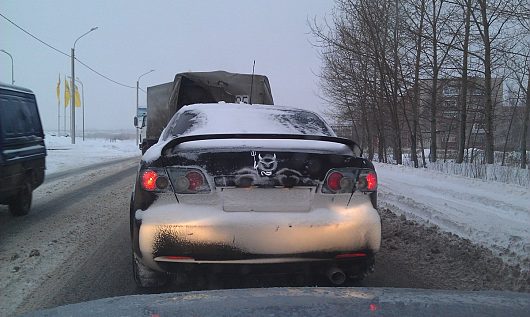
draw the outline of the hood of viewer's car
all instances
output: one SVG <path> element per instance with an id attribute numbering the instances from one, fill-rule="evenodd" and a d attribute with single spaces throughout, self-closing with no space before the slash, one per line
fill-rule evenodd
<path id="1" fill-rule="evenodd" d="M 30 313 L 29 316 L 198 316 L 356 316 L 527 316 L 530 309 L 530 294 L 524 293 L 489 291 L 459 291 L 383 288 L 271 288 L 269 289 L 244 289 L 205 291 L 127 296 L 110 298 L 75 304 Z"/>

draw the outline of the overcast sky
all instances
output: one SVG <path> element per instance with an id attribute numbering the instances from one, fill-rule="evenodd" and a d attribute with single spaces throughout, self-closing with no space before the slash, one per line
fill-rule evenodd
<path id="1" fill-rule="evenodd" d="M 322 112 L 326 104 L 319 98 L 318 74 L 321 65 L 317 50 L 309 43 L 312 39 L 307 21 L 316 17 L 320 20 L 331 13 L 333 2 L 320 0 L 288 1 L 277 0 L 261 1 L 82 1 L 38 1 L 2 0 L 1 13 L 37 37 L 69 55 L 75 39 L 96 25 L 99 29 L 80 39 L 76 45 L 76 57 L 96 70 L 123 84 L 135 86 L 138 76 L 152 69 L 156 71 L 141 78 L 141 88 L 171 81 L 176 73 L 187 71 L 202 71 L 225 70 L 231 72 L 252 73 L 252 61 L 256 59 L 256 73 L 268 76 L 276 104 L 289 105 Z M 57 107 L 56 89 L 59 73 L 62 79 L 60 88 L 64 90 L 64 75 L 70 75 L 70 59 L 40 43 L 0 17 L 0 48 L 10 52 L 14 59 L 15 84 L 32 89 L 36 94 L 45 129 L 50 132 L 57 130 Z M 136 105 L 136 90 L 114 84 L 76 63 L 76 76 L 83 82 L 85 90 L 85 126 L 87 130 L 100 129 L 131 129 Z M 0 81 L 11 83 L 11 59 L 0 51 Z M 79 130 L 81 126 L 81 111 L 78 107 L 76 120 Z M 140 106 L 145 105 L 146 94 L 140 91 Z M 63 99 L 61 95 L 61 115 L 63 115 Z"/>

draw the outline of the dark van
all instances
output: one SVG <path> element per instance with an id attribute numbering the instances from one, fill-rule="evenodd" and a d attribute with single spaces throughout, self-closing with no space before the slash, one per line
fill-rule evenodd
<path id="1" fill-rule="evenodd" d="M 12 215 L 17 216 L 26 215 L 30 210 L 33 190 L 43 183 L 45 170 L 45 161 L 46 151 L 42 126 L 34 93 L 30 89 L 0 83 L 0 204 L 7 204 Z"/>

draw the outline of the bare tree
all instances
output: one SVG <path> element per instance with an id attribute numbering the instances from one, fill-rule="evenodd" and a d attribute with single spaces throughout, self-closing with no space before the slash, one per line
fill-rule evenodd
<path id="1" fill-rule="evenodd" d="M 451 4 L 444 0 L 429 0 L 430 14 L 425 15 L 430 28 L 430 33 L 426 34 L 430 41 L 429 51 L 431 76 L 430 101 L 429 105 L 430 109 L 430 161 L 434 163 L 437 159 L 437 127 L 439 84 L 438 82 L 446 60 L 457 37 L 457 33 L 451 32 L 450 24 L 455 14 L 455 10 Z M 442 40 L 450 44 L 448 45 L 441 44 Z"/>
<path id="2" fill-rule="evenodd" d="M 420 73 L 421 59 L 422 45 L 423 33 L 425 14 L 425 0 L 421 0 L 420 9 L 419 7 L 420 16 L 420 20 L 419 25 L 417 29 L 416 40 L 415 47 L 416 45 L 416 51 L 414 67 L 414 82 L 413 89 L 414 89 L 412 106 L 413 116 L 413 122 L 411 136 L 411 151 L 412 159 L 414 163 L 414 167 L 418 168 L 417 145 L 418 128 L 419 122 L 419 117 L 418 110 L 420 105 L 419 90 Z"/>
<path id="3" fill-rule="evenodd" d="M 525 61 L 528 68 L 526 74 L 527 78 L 527 82 L 526 89 L 522 87 L 525 91 L 526 98 L 525 107 L 522 123 L 522 128 L 520 146 L 521 158 L 521 162 L 520 167 L 524 170 L 527 166 L 527 147 L 528 129 L 530 122 L 530 67 L 528 61 L 528 55 Z"/>
<path id="4" fill-rule="evenodd" d="M 484 65 L 483 69 L 484 73 L 484 86 L 485 102 L 484 106 L 485 136 L 485 158 L 487 164 L 494 164 L 494 109 L 492 73 L 495 65 L 493 66 L 495 45 L 498 48 L 503 48 L 506 38 L 501 37 L 502 33 L 508 25 L 507 22 L 514 17 L 506 12 L 510 12 L 514 7 L 514 1 L 498 0 L 476 0 L 478 5 L 478 12 L 472 11 L 473 20 L 480 34 L 484 53 L 481 59 Z M 506 54 L 505 50 L 500 54 Z"/>
<path id="5" fill-rule="evenodd" d="M 390 139 L 394 158 L 398 165 L 402 163 L 401 125 L 398 110 L 399 100 L 401 93 L 400 58 L 399 31 L 399 0 L 380 0 L 370 3 L 365 0 L 354 1 L 348 0 L 337 0 L 337 13 L 333 17 L 333 23 L 324 26 L 314 23 L 310 26 L 317 40 L 317 46 L 321 48 L 324 67 L 320 75 L 323 82 L 323 90 L 327 97 L 333 101 L 343 114 L 345 108 L 352 126 L 358 126 L 370 154 L 373 144 L 372 135 L 376 135 L 380 158 L 386 147 L 386 140 Z"/>
<path id="6" fill-rule="evenodd" d="M 332 18 L 321 23 L 314 21 L 310 25 L 315 41 L 314 45 L 319 48 L 323 62 L 320 78 L 325 99 L 332 105 L 337 120 L 348 124 L 353 132 L 352 136 L 367 150 L 369 157 L 374 157 L 377 151 L 379 160 L 386 161 L 389 149 L 396 163 L 402 164 L 402 150 L 410 144 L 411 157 L 415 167 L 420 166 L 417 153 L 418 140 L 422 150 L 422 159 L 425 166 L 424 141 L 422 136 L 430 137 L 430 161 L 436 161 L 439 143 L 444 147 L 444 159 L 449 157 L 449 140 L 457 133 L 457 162 L 464 162 L 466 146 L 482 144 L 482 130 L 486 136 L 486 162 L 493 162 L 495 113 L 497 85 L 506 77 L 504 63 L 514 55 L 514 39 L 502 32 L 513 27 L 515 5 L 526 0 L 336 0 Z M 448 105 L 446 97 L 440 97 L 443 85 L 461 75 L 456 103 L 450 105 L 450 111 L 458 110 L 456 116 L 448 116 Z M 476 107 L 481 104 L 475 85 L 484 86 L 484 106 Z"/>
<path id="7" fill-rule="evenodd" d="M 467 105 L 468 83 L 468 70 L 469 48 L 469 43 L 471 23 L 472 0 L 465 0 L 463 8 L 465 13 L 464 26 L 464 40 L 462 50 L 462 77 L 461 82 L 460 118 L 457 142 L 458 142 L 456 163 L 462 163 L 464 158 L 464 152 L 465 148 L 467 115 Z"/>
<path id="8" fill-rule="evenodd" d="M 530 122 L 530 65 L 529 61 L 530 55 L 530 51 L 527 46 L 526 55 L 524 59 L 524 69 L 526 72 L 526 87 L 524 87 L 523 80 L 519 78 L 518 82 L 521 89 L 525 91 L 526 99 L 525 108 L 522 123 L 522 129 L 520 147 L 521 156 L 521 160 L 520 167 L 524 170 L 527 166 L 527 147 L 528 129 Z M 526 32 L 526 38 L 527 40 L 530 32 L 530 3 L 524 3 L 523 5 L 519 5 L 516 12 L 520 13 L 516 16 L 521 26 Z"/>

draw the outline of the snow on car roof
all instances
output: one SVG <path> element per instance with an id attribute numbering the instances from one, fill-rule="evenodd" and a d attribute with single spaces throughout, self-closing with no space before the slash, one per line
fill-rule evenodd
<path id="1" fill-rule="evenodd" d="M 180 109 L 170 121 L 162 134 L 162 140 L 177 136 L 206 134 L 247 133 L 301 134 L 331 136 L 336 136 L 321 117 L 310 111 L 295 108 L 266 105 L 233 104 L 227 103 L 220 103 L 218 104 L 197 104 L 186 106 Z"/>

